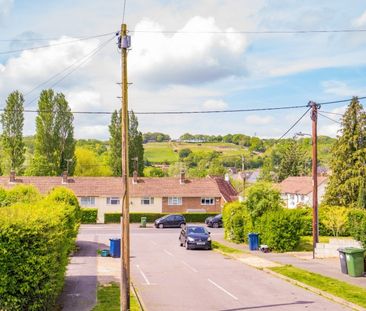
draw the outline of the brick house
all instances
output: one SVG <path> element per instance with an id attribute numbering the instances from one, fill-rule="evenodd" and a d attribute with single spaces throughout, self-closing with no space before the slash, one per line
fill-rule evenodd
<path id="1" fill-rule="evenodd" d="M 230 182 L 221 177 L 213 177 L 186 179 L 183 173 L 179 178 L 172 177 L 158 178 L 148 178 L 135 176 L 129 179 L 130 199 L 130 212 L 167 213 L 200 212 L 215 212 L 220 213 L 224 204 L 233 201 L 237 199 L 237 193 Z M 57 186 L 64 186 L 72 190 L 78 198 L 81 206 L 85 208 L 98 208 L 98 223 L 104 223 L 104 213 L 111 213 L 120 212 L 122 208 L 122 178 L 118 177 L 69 177 L 65 174 L 61 177 L 29 177 L 27 176 L 17 177 L 13 174 L 9 177 L 0 176 L 0 187 L 7 189 L 11 188 L 18 184 L 33 185 L 44 195 Z"/>
<path id="2" fill-rule="evenodd" d="M 279 190 L 280 190 L 282 199 L 283 199 L 287 208 L 295 208 L 299 203 L 304 204 L 312 206 L 313 185 L 311 176 L 298 176 L 296 177 L 292 176 L 287 178 L 277 185 Z M 327 177 L 322 176 L 318 176 L 318 201 L 320 205 L 323 196 L 324 195 L 327 182 Z"/>

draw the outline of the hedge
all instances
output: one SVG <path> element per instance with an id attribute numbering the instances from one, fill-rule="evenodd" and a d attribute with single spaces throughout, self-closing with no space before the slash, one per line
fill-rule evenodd
<path id="1" fill-rule="evenodd" d="M 52 200 L 44 200 L 40 202 L 29 204 L 20 203 L 0 209 L 0 310 L 6 311 L 15 310 L 52 310 L 56 300 L 63 287 L 66 268 L 68 261 L 68 256 L 74 246 L 74 240 L 76 236 L 75 230 L 78 226 L 78 208 L 61 202 L 56 203 Z"/>
<path id="2" fill-rule="evenodd" d="M 97 220 L 98 209 L 94 208 L 81 208 L 81 223 L 84 224 L 94 224 L 98 221 Z"/>
<path id="3" fill-rule="evenodd" d="M 244 213 L 249 214 L 244 203 L 235 202 L 231 203 L 225 205 L 223 211 L 224 234 L 226 239 L 239 243 L 244 242 L 245 238 L 244 234 L 245 220 Z"/>
<path id="4" fill-rule="evenodd" d="M 360 209 L 352 209 L 348 214 L 348 225 L 349 229 L 348 229 L 353 238 L 354 238 L 362 243 L 363 247 L 366 248 L 366 210 Z"/>
<path id="5" fill-rule="evenodd" d="M 141 217 L 147 217 L 147 222 L 153 222 L 157 219 L 166 215 L 168 215 L 168 213 L 130 213 L 130 223 L 138 223 L 141 221 Z M 188 222 L 204 222 L 204 220 L 208 217 L 217 215 L 219 213 L 181 213 L 185 218 L 187 223 Z M 120 221 L 121 213 L 106 213 L 104 216 L 104 223 L 120 223 Z"/>

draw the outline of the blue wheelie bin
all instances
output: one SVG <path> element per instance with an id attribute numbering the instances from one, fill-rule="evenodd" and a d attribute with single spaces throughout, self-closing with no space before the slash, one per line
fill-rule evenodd
<path id="1" fill-rule="evenodd" d="M 113 238 L 115 239 L 110 239 L 110 256 L 116 258 L 120 258 L 121 254 L 121 239 Z"/>
<path id="2" fill-rule="evenodd" d="M 254 250 L 258 250 L 259 248 L 259 234 L 257 233 L 249 233 L 248 236 L 248 240 L 249 250 L 253 251 Z"/>

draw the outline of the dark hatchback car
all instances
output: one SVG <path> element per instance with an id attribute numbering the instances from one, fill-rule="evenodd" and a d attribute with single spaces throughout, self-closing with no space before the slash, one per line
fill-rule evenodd
<path id="1" fill-rule="evenodd" d="M 186 222 L 185 218 L 181 215 L 167 215 L 155 220 L 154 224 L 156 228 L 184 228 L 186 224 Z"/>
<path id="2" fill-rule="evenodd" d="M 212 249 L 211 240 L 210 234 L 205 227 L 201 226 L 186 226 L 186 228 L 183 228 L 181 232 L 179 237 L 180 245 L 186 247 L 187 251 L 189 249 L 206 249 L 210 250 Z"/>
<path id="3" fill-rule="evenodd" d="M 208 219 L 206 223 L 208 227 L 218 228 L 223 226 L 222 215 L 223 214 L 218 214 L 220 215 L 217 215 L 209 219 Z"/>

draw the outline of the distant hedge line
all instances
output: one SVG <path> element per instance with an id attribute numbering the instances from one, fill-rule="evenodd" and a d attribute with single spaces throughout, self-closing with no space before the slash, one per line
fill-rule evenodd
<path id="1" fill-rule="evenodd" d="M 147 222 L 153 222 L 157 219 L 169 214 L 165 213 L 130 213 L 130 223 L 138 223 L 141 221 L 141 217 L 147 217 Z M 205 219 L 210 216 L 214 216 L 218 214 L 219 213 L 182 213 L 186 220 L 186 222 L 204 222 Z M 120 223 L 120 221 L 121 213 L 106 213 L 104 216 L 104 221 L 106 224 L 109 223 Z"/>
<path id="2" fill-rule="evenodd" d="M 0 252 L 0 310 L 4 311 L 23 310 L 53 310 L 57 299 L 63 288 L 65 272 L 68 261 L 68 256 L 74 247 L 80 221 L 80 208 L 76 197 L 71 191 L 65 188 L 56 188 L 47 196 L 43 198 L 33 186 L 18 186 L 9 191 L 0 191 L 0 202 Z M 16 192 L 18 197 L 13 197 Z"/>
<path id="3" fill-rule="evenodd" d="M 81 208 L 81 223 L 84 224 L 94 224 L 98 221 L 97 220 L 98 209 L 94 208 Z"/>

